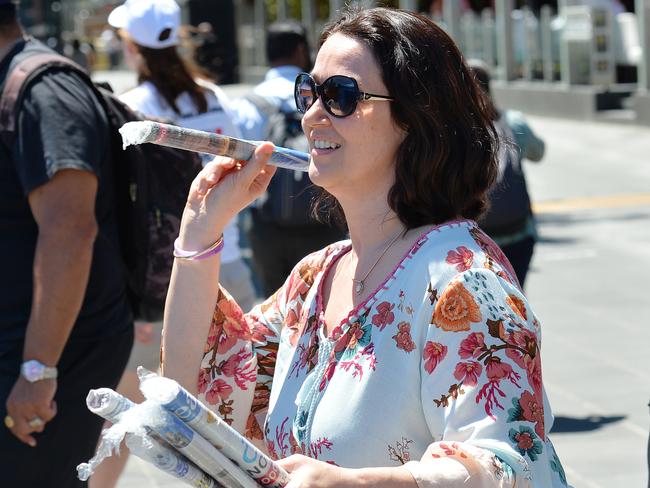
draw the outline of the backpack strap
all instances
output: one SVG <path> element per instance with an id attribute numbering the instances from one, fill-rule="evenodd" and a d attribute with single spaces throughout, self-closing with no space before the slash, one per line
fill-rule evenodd
<path id="1" fill-rule="evenodd" d="M 0 100 L 0 136 L 7 147 L 11 148 L 15 139 L 16 127 L 16 118 L 21 99 L 29 83 L 38 75 L 52 68 L 68 68 L 81 76 L 89 82 L 90 78 L 84 69 L 66 57 L 53 53 L 38 53 L 29 56 L 25 59 L 19 62 L 12 68 L 5 81 Z"/>

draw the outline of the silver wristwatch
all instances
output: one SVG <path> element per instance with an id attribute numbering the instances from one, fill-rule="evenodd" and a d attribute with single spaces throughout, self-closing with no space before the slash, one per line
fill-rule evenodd
<path id="1" fill-rule="evenodd" d="M 36 360 L 30 360 L 22 363 L 21 368 L 21 374 L 27 381 L 31 383 L 46 379 L 57 378 L 57 367 L 49 367 Z"/>

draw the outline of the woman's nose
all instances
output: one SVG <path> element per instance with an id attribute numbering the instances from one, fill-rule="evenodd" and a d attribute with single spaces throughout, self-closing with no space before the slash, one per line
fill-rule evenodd
<path id="1" fill-rule="evenodd" d="M 320 97 L 318 97 L 305 113 L 303 117 L 302 122 L 303 130 L 305 130 L 309 127 L 321 125 L 330 123 L 329 115 L 324 108 L 322 101 Z"/>

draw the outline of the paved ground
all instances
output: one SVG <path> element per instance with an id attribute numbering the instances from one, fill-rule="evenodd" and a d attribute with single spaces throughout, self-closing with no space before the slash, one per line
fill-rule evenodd
<path id="1" fill-rule="evenodd" d="M 527 166 L 530 188 L 538 211 L 541 240 L 537 248 L 526 292 L 543 324 L 543 355 L 544 379 L 556 418 L 553 439 L 570 481 L 577 488 L 628 488 L 645 487 L 647 483 L 646 453 L 648 437 L 648 402 L 650 398 L 650 297 L 650 128 L 530 117 L 533 128 L 547 140 L 547 156 L 541 164 Z M 171 487 L 180 485 L 148 465 L 135 459 L 129 463 L 119 488 Z M 241 94 L 247 88 L 233 87 L 229 91 Z"/>

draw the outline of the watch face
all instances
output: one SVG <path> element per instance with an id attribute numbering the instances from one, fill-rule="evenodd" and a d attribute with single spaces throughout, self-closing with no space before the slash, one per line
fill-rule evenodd
<path id="1" fill-rule="evenodd" d="M 41 378 L 43 373 L 44 366 L 36 361 L 29 361 L 24 364 L 24 374 L 25 378 L 29 381 L 35 381 Z"/>

